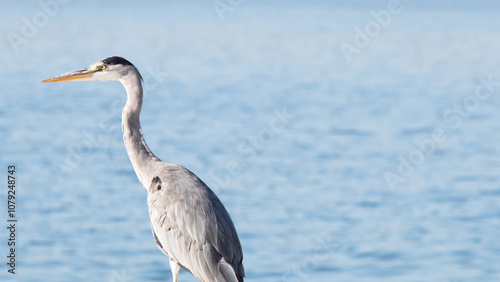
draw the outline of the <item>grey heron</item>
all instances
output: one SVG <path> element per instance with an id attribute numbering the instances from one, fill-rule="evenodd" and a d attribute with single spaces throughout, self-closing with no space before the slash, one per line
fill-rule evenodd
<path id="1" fill-rule="evenodd" d="M 173 280 L 177 282 L 179 269 L 183 268 L 202 281 L 228 281 L 232 282 L 243 281 L 244 275 L 242 248 L 234 225 L 225 207 L 209 187 L 192 172 L 180 165 L 163 162 L 153 154 L 145 142 L 142 132 L 139 118 L 143 100 L 142 78 L 136 67 L 124 58 L 113 56 L 97 62 L 84 69 L 74 71 L 51 77 L 41 82 L 51 82 L 77 80 L 94 80 L 107 81 L 114 80 L 122 83 L 127 93 L 127 101 L 122 113 L 122 128 L 125 147 L 138 178 L 148 193 L 148 205 L 153 235 L 159 249 L 169 257 Z"/>

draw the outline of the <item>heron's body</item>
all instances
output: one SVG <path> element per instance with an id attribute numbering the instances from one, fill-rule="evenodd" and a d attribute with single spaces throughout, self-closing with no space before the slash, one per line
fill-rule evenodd
<path id="1" fill-rule="evenodd" d="M 124 141 L 126 149 L 135 171 L 141 183 L 148 191 L 148 204 L 153 235 L 160 250 L 169 256 L 172 273 L 176 282 L 179 266 L 190 272 L 201 281 L 226 281 L 234 282 L 243 281 L 244 273 L 242 262 L 242 249 L 233 223 L 228 213 L 216 195 L 194 174 L 182 166 L 163 162 L 152 153 L 144 140 L 139 119 L 143 99 L 142 80 L 138 71 L 131 63 L 121 57 L 110 57 L 98 62 L 83 70 L 76 71 L 47 79 L 43 82 L 71 80 L 119 80 L 125 87 L 127 94 L 127 102 L 122 113 L 122 124 Z"/>
<path id="2" fill-rule="evenodd" d="M 148 203 L 153 233 L 158 246 L 170 259 L 181 267 L 189 271 L 196 277 L 202 281 L 243 281 L 242 253 L 237 235 L 229 215 L 222 204 L 213 192 L 197 177 L 191 172 L 181 166 L 166 163 L 164 171 L 158 176 L 158 181 L 152 183 L 148 193 Z M 174 199 L 184 199 L 179 201 Z"/>

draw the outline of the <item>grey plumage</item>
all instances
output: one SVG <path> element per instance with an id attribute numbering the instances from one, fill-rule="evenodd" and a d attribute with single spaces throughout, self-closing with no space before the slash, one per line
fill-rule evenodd
<path id="1" fill-rule="evenodd" d="M 154 178 L 148 191 L 148 204 L 153 234 L 160 249 L 183 268 L 189 271 L 196 277 L 202 281 L 243 281 L 244 273 L 242 262 L 242 250 L 232 220 L 223 205 L 213 192 L 193 173 L 181 166 L 166 163 L 162 175 Z"/>
<path id="2" fill-rule="evenodd" d="M 175 282 L 180 267 L 188 271 L 201 281 L 218 281 L 236 282 L 243 281 L 244 273 L 242 262 L 243 257 L 242 250 L 234 225 L 228 213 L 216 195 L 194 174 L 182 166 L 163 162 L 152 153 L 144 140 L 139 119 L 143 98 L 142 79 L 137 69 L 128 61 L 120 57 L 110 57 L 96 63 L 85 69 L 71 72 L 43 80 L 43 82 L 51 82 L 71 80 L 119 80 L 124 86 L 127 93 L 127 102 L 122 113 L 122 125 L 125 147 L 138 178 L 148 193 L 148 205 L 153 235 L 160 250 L 169 256 L 172 273 Z"/>

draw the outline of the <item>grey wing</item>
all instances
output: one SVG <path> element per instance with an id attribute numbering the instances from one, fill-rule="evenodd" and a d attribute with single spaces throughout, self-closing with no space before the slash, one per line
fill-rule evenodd
<path id="1" fill-rule="evenodd" d="M 148 194 L 148 203 L 153 233 L 160 249 L 186 270 L 190 271 L 193 275 L 202 281 L 243 281 L 244 273 L 242 262 L 242 252 L 239 240 L 231 218 L 218 198 L 200 179 L 186 169 L 180 166 L 173 166 L 163 171 L 161 178 L 163 182 L 161 190 Z"/>
<path id="2" fill-rule="evenodd" d="M 155 240 L 155 242 L 160 250 L 168 256 L 169 255 L 163 247 L 163 246 L 160 241 L 158 237 L 157 237 L 155 232 L 154 229 L 152 222 L 151 223 L 151 228 L 153 236 Z"/>

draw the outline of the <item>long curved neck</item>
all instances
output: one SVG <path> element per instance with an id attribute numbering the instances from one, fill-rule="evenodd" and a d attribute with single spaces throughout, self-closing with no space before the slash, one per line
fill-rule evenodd
<path id="1" fill-rule="evenodd" d="M 141 78 L 137 70 L 134 67 L 126 76 L 119 80 L 125 87 L 127 94 L 127 101 L 122 113 L 122 128 L 125 147 L 138 178 L 146 189 L 149 187 L 153 177 L 155 165 L 160 161 L 151 151 L 147 145 L 143 136 L 139 118 L 141 110 L 143 98 L 143 94 Z"/>

